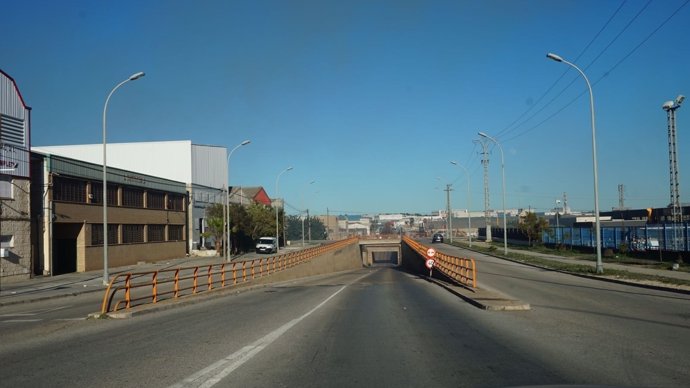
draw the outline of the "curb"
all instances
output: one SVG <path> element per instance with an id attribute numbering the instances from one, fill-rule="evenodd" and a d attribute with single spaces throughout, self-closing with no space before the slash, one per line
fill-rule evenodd
<path id="1" fill-rule="evenodd" d="M 531 305 L 496 291 L 479 289 L 473 290 L 459 286 L 452 285 L 437 279 L 425 277 L 427 281 L 438 285 L 476 307 L 489 311 L 527 311 L 531 310 Z"/>

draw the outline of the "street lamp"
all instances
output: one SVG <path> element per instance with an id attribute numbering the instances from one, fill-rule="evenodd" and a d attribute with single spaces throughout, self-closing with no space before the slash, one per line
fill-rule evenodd
<path id="1" fill-rule="evenodd" d="M 103 134 L 103 203 L 103 264 L 104 268 L 103 275 L 103 285 L 109 285 L 108 264 L 108 240 L 107 217 L 107 190 L 106 143 L 106 119 L 108 103 L 111 97 L 116 90 L 127 82 L 136 80 L 144 76 L 145 72 L 138 72 L 133 74 L 125 80 L 116 85 L 110 92 L 107 97 L 104 105 L 103 114 L 102 130 Z M 51 267 L 51 274 L 53 270 Z"/>
<path id="2" fill-rule="evenodd" d="M 601 252 L 601 236 L 600 225 L 599 206 L 598 183 L 598 169 L 597 162 L 596 139 L 594 104 L 593 94 L 590 82 L 583 71 L 574 64 L 553 53 L 548 53 L 546 57 L 555 61 L 565 63 L 578 71 L 585 81 L 589 91 L 590 99 L 591 122 L 592 134 L 592 150 L 593 168 L 595 216 L 596 240 L 596 253 L 597 257 L 596 266 L 596 273 L 600 274 L 603 273 L 603 268 Z"/>
<path id="3" fill-rule="evenodd" d="M 225 184 L 226 197 L 224 205 L 224 219 L 226 227 L 225 255 L 226 261 L 229 261 L 231 252 L 230 251 L 230 219 L 229 196 L 229 188 L 230 158 L 235 150 L 252 142 L 249 140 L 245 140 L 239 144 L 232 149 L 228 155 L 227 159 L 228 171 Z"/>
<path id="4" fill-rule="evenodd" d="M 279 247 L 279 218 L 277 202 L 275 207 L 276 219 L 276 252 L 278 253 L 280 248 Z M 293 167 L 289 167 L 279 173 L 276 179 L 276 201 L 279 197 L 278 192 L 279 184 L 279 180 L 282 174 L 289 171 L 293 169 Z"/>
<path id="5" fill-rule="evenodd" d="M 470 177 L 468 172 L 466 168 L 458 163 L 457 161 L 450 161 L 450 163 L 461 168 L 465 173 L 467 177 L 467 195 L 468 193 L 467 200 L 468 206 L 467 210 L 468 214 L 468 232 L 469 246 L 472 247 L 471 226 L 471 202 L 470 181 Z"/>
<path id="6" fill-rule="evenodd" d="M 505 200 L 506 191 L 505 176 L 504 159 L 504 155 L 502 147 L 497 140 L 483 132 L 479 131 L 478 134 L 483 137 L 488 139 L 498 146 L 501 153 L 502 184 L 502 190 L 503 222 L 503 233 L 504 251 L 504 255 L 507 255 L 507 238 L 508 240 L 507 231 L 507 226 Z"/>
<path id="7" fill-rule="evenodd" d="M 677 222 L 682 221 L 682 209 L 680 201 L 679 178 L 676 137 L 676 120 L 675 111 L 680 107 L 686 96 L 680 95 L 673 101 L 666 101 L 661 108 L 667 112 L 668 128 L 669 153 L 670 167 L 670 189 L 673 225 L 673 249 L 677 251 L 679 238 L 678 233 Z"/>
<path id="8" fill-rule="evenodd" d="M 302 213 L 301 227 L 302 225 L 302 244 L 303 248 L 305 244 L 305 237 L 304 239 L 305 234 L 304 225 L 304 216 Z M 304 191 L 306 191 L 306 188 L 301 192 L 301 204 L 302 210 L 300 211 L 304 212 Z M 304 186 L 307 187 L 317 181 L 313 180 Z"/>

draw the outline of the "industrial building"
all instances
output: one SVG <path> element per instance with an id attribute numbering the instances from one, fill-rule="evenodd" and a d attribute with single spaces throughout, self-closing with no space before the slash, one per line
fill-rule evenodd
<path id="1" fill-rule="evenodd" d="M 33 256 L 31 240 L 31 221 L 30 192 L 30 160 L 29 153 L 30 145 L 31 109 L 24 101 L 16 83 L 8 74 L 0 70 L 0 278 L 28 278 L 32 271 Z"/>
<path id="2" fill-rule="evenodd" d="M 191 255 L 200 254 L 204 250 L 213 248 L 213 242 L 202 235 L 206 229 L 206 208 L 214 204 L 223 204 L 226 194 L 225 181 L 228 173 L 227 164 L 227 151 L 226 147 L 194 144 L 189 140 L 175 141 L 116 143 L 107 143 L 107 158 L 108 168 L 112 167 L 172 181 L 184 182 L 190 203 L 187 218 L 189 229 L 188 249 Z M 33 150 L 46 154 L 57 155 L 96 164 L 103 164 L 103 144 L 88 144 L 86 145 L 71 145 L 34 147 Z"/>
<path id="3" fill-rule="evenodd" d="M 35 274 L 47 274 L 54 275 L 103 269 L 104 260 L 103 195 L 103 178 L 101 165 L 54 155 L 31 152 L 32 175 L 31 180 L 32 206 L 37 220 L 42 219 L 41 223 L 36 222 L 34 252 L 38 252 L 38 260 L 33 264 Z M 188 229 L 187 225 L 187 189 L 184 183 L 120 169 L 107 167 L 107 207 L 108 215 L 107 232 L 109 268 L 136 264 L 140 261 L 157 261 L 185 256 L 187 252 Z"/>

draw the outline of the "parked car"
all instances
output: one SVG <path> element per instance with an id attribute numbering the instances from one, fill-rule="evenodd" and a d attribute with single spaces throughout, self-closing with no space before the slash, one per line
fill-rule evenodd
<path id="1" fill-rule="evenodd" d="M 258 241 L 256 245 L 256 253 L 277 253 L 278 249 L 275 237 L 261 237 Z"/>
<path id="2" fill-rule="evenodd" d="M 440 233 L 435 233 L 432 238 L 432 243 L 440 242 L 441 244 L 444 240 L 444 238 L 442 234 Z"/>

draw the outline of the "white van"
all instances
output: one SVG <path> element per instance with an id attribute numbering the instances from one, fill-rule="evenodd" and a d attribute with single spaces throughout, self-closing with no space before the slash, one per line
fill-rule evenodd
<path id="1" fill-rule="evenodd" d="M 256 245 L 256 253 L 277 253 L 278 249 L 275 237 L 261 237 Z"/>

